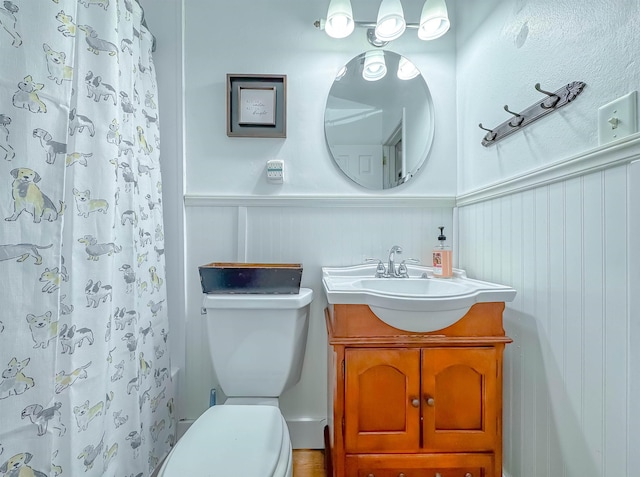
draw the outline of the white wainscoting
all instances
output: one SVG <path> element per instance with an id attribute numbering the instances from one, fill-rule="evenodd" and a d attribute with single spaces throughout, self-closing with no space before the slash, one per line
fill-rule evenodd
<path id="1" fill-rule="evenodd" d="M 522 477 L 631 477 L 639 475 L 640 403 L 640 204 L 640 164 L 627 156 L 595 170 L 574 171 L 560 180 L 551 174 L 538 186 L 530 182 L 517 191 L 501 190 L 496 198 L 468 197 L 468 203 L 457 209 L 458 224 L 459 264 L 473 277 L 510 285 L 518 290 L 518 295 L 505 311 L 505 330 L 514 340 L 505 353 L 504 450 L 504 474 Z M 598 150 L 599 157 L 607 159 L 607 150 Z M 638 146 L 631 151 L 638 157 Z"/>
<path id="2" fill-rule="evenodd" d="M 437 241 L 438 226 L 444 225 L 452 237 L 454 198 L 412 198 L 386 197 L 378 195 L 369 197 L 204 197 L 186 196 L 186 288 L 187 292 L 186 363 L 182 381 L 185 407 L 182 417 L 187 420 L 197 418 L 208 406 L 210 389 L 217 386 L 211 363 L 201 307 L 202 297 L 197 266 L 216 261 L 280 262 L 303 263 L 302 285 L 314 290 L 306 352 L 301 382 L 281 397 L 280 406 L 291 428 L 293 448 L 324 448 L 322 429 L 325 423 L 327 411 L 326 333 L 323 310 L 326 305 L 321 283 L 321 266 L 358 264 L 368 257 L 386 259 L 389 248 L 398 244 L 405 250 L 401 258 L 426 259 Z M 218 389 L 219 400 L 225 399 Z"/>

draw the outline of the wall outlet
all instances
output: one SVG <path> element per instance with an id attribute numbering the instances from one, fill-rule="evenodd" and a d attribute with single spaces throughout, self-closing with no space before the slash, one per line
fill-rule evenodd
<path id="1" fill-rule="evenodd" d="M 625 137 L 638 132 L 637 119 L 637 91 L 634 91 L 599 108 L 598 113 L 598 137 L 600 145 L 608 143 Z"/>
<path id="2" fill-rule="evenodd" d="M 267 181 L 271 183 L 278 184 L 282 184 L 284 181 L 284 160 L 268 160 L 267 163 Z"/>

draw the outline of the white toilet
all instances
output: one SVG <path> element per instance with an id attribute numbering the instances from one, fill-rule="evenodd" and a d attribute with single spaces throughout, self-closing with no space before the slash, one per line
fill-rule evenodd
<path id="1" fill-rule="evenodd" d="M 309 318 L 309 309 L 313 296 L 312 289 L 301 288 L 298 294 L 289 295 L 205 294 L 203 306 L 207 311 L 207 326 L 212 360 L 219 384 L 227 398 L 224 404 L 211 407 L 197 419 L 166 458 L 159 472 L 159 477 L 195 475 L 259 477 L 292 477 L 292 449 L 287 425 L 278 407 L 278 399 L 281 393 L 299 381 L 305 352 Z"/>

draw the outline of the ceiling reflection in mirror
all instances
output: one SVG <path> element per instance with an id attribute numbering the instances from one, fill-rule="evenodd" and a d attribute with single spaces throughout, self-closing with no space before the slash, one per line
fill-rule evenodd
<path id="1" fill-rule="evenodd" d="M 411 61 L 397 53 L 381 50 L 372 50 L 357 56 L 339 71 L 330 90 L 326 106 L 324 123 L 327 143 L 335 163 L 347 177 L 361 186 L 373 190 L 389 189 L 407 182 L 418 172 L 429 154 L 434 134 L 434 110 L 428 87 L 422 75 Z"/>

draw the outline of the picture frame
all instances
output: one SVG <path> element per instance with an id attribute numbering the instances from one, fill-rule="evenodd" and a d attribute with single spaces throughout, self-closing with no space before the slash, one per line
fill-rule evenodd
<path id="1" fill-rule="evenodd" d="M 227 137 L 282 138 L 286 138 L 286 75 L 249 75 L 227 74 Z"/>

